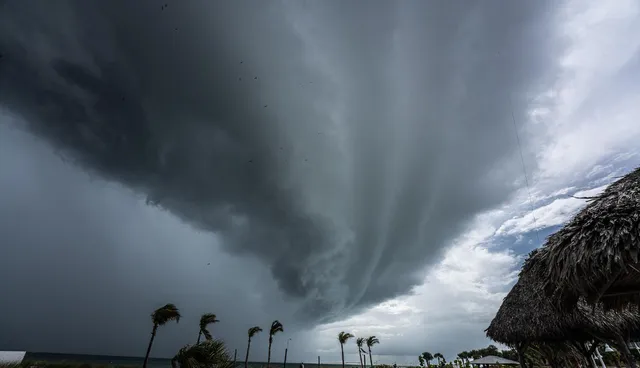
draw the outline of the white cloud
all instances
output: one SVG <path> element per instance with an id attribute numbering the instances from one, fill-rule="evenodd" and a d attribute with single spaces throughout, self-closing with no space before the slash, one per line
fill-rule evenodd
<path id="1" fill-rule="evenodd" d="M 587 204 L 586 200 L 581 198 L 585 198 L 596 196 L 602 192 L 608 185 L 574 193 L 573 197 L 559 198 L 546 205 L 537 208 L 522 216 L 515 217 L 504 222 L 497 231 L 495 235 L 515 235 L 541 229 L 564 224 L 574 215 Z"/>

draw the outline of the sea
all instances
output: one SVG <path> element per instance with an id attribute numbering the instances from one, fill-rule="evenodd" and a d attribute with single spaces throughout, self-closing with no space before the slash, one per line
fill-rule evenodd
<path id="1" fill-rule="evenodd" d="M 95 366 L 125 366 L 130 367 L 134 366 L 141 367 L 144 359 L 143 357 L 110 356 L 101 355 L 69 354 L 34 352 L 26 352 L 23 361 L 44 361 L 54 363 L 86 363 Z M 148 368 L 171 368 L 170 359 L 166 358 L 150 358 L 148 364 Z M 308 363 L 304 363 L 305 368 L 334 368 L 341 367 L 341 364 L 322 364 L 318 366 L 317 362 L 313 363 Z M 300 362 L 287 363 L 285 367 L 282 363 L 272 362 L 271 365 L 272 368 L 299 368 Z M 249 368 L 266 368 L 266 362 L 248 362 Z M 345 364 L 345 368 L 359 368 L 359 364 L 355 365 Z M 236 367 L 239 368 L 244 368 L 244 361 L 238 361 Z"/>

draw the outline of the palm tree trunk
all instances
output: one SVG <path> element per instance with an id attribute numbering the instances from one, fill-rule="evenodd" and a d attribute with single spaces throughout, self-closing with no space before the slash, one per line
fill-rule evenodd
<path id="1" fill-rule="evenodd" d="M 342 364 L 342 368 L 346 367 L 345 366 L 344 357 L 344 352 L 343 345 L 341 342 L 341 350 Z"/>
<path id="2" fill-rule="evenodd" d="M 363 368 L 364 368 L 363 364 L 362 353 L 360 350 L 362 348 L 358 347 L 358 353 L 360 360 L 360 367 Z"/>
<path id="3" fill-rule="evenodd" d="M 368 351 L 370 360 L 370 364 L 369 362 L 370 367 L 374 367 L 372 357 L 371 351 L 371 347 L 368 347 Z"/>
<path id="4" fill-rule="evenodd" d="M 153 342 L 157 331 L 158 325 L 156 324 L 154 324 L 152 331 L 151 337 L 146 353 L 143 365 L 143 368 L 146 368 L 150 354 Z"/>
<path id="5" fill-rule="evenodd" d="M 270 368 L 271 355 L 272 337 L 271 335 L 269 338 L 268 353 L 268 355 L 267 368 Z"/>
<path id="6" fill-rule="evenodd" d="M 202 329 L 201 331 L 200 329 L 197 341 L 197 344 L 199 344 L 201 337 L 202 333 Z"/>
<path id="7" fill-rule="evenodd" d="M 251 338 L 249 338 L 248 341 L 247 352 L 246 350 L 245 365 L 244 363 L 245 368 L 248 368 L 248 364 L 249 354 L 251 342 Z"/>

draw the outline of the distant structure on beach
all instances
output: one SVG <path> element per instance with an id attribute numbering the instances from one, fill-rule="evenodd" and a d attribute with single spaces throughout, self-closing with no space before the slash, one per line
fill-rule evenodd
<path id="1" fill-rule="evenodd" d="M 22 362 L 26 353 L 25 351 L 0 351 L 0 364 L 17 364 Z"/>

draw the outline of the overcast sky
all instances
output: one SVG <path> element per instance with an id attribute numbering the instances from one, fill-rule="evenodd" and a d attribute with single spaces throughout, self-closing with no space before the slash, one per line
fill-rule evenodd
<path id="1" fill-rule="evenodd" d="M 0 2 L 0 276 L 3 311 L 0 315 L 0 349 L 142 356 L 148 341 L 152 310 L 170 301 L 182 310 L 182 321 L 160 328 L 152 355 L 168 357 L 197 338 L 197 322 L 201 313 L 215 312 L 221 322 L 212 327 L 213 334 L 244 354 L 247 328 L 280 319 L 286 330 L 274 340 L 274 360 L 279 358 L 290 337 L 290 361 L 339 361 L 338 331 L 381 338 L 374 361 L 415 364 L 420 351 L 440 352 L 451 359 L 459 352 L 489 345 L 483 333 L 508 290 L 525 255 L 585 204 L 569 195 L 593 194 L 640 163 L 637 144 L 640 134 L 640 39 L 628 35 L 640 34 L 640 4 L 636 1 L 437 2 L 433 1 L 225 1 L 130 1 L 86 2 L 80 1 Z M 266 359 L 266 333 L 254 339 L 252 360 Z M 357 354 L 347 354 L 347 361 L 357 362 Z"/>

